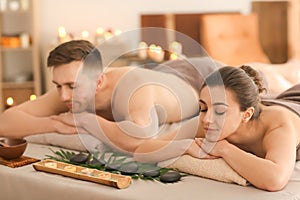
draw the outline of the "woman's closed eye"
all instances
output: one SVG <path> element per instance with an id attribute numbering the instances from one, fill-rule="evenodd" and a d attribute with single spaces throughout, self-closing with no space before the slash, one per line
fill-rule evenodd
<path id="1" fill-rule="evenodd" d="M 226 110 L 222 110 L 214 109 L 214 113 L 217 115 L 222 115 L 226 113 Z M 206 108 L 204 109 L 200 108 L 200 112 L 206 112 L 209 110 Z"/>
<path id="2" fill-rule="evenodd" d="M 220 115 L 222 115 L 226 113 L 227 109 L 226 107 L 222 106 L 216 106 L 214 109 L 215 114 Z"/>
<path id="3" fill-rule="evenodd" d="M 205 106 L 199 106 L 199 111 L 202 112 L 206 112 L 208 108 Z"/>
<path id="4" fill-rule="evenodd" d="M 224 107 L 218 107 L 220 106 L 212 108 L 214 109 L 214 113 L 217 115 L 222 115 L 226 113 L 227 109 Z M 201 111 L 199 112 L 207 112 L 208 110 L 209 109 L 205 106 L 200 106 L 199 110 Z"/>

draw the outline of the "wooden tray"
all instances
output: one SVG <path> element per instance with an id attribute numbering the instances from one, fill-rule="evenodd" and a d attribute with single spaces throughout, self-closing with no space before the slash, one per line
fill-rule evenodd
<path id="1" fill-rule="evenodd" d="M 25 156 L 22 156 L 19 158 L 8 160 L 6 160 L 1 157 L 0 158 L 0 164 L 13 168 L 20 167 L 40 161 L 41 160 Z"/>
<path id="2" fill-rule="evenodd" d="M 41 171 L 50 173 L 57 174 L 82 180 L 98 183 L 114 187 L 119 189 L 123 189 L 128 187 L 131 183 L 131 177 L 113 173 L 101 171 L 101 170 L 87 168 L 70 164 L 53 160 L 49 159 L 46 159 L 39 162 L 33 164 L 33 168 L 38 171 Z"/>

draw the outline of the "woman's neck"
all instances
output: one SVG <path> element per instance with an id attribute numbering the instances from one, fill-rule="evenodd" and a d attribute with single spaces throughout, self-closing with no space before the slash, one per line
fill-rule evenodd
<path id="1" fill-rule="evenodd" d="M 254 144 L 262 143 L 261 142 L 265 131 L 263 130 L 265 129 L 261 120 L 259 118 L 250 121 L 246 123 L 241 123 L 241 124 L 237 131 L 228 138 L 228 141 L 238 146 L 251 146 Z"/>

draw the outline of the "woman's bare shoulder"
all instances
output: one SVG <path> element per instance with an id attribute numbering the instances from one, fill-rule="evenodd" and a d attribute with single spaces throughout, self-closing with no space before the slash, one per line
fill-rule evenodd
<path id="1" fill-rule="evenodd" d="M 295 113 L 289 109 L 285 107 L 278 105 L 266 106 L 262 105 L 262 109 L 261 118 L 268 119 L 272 122 L 278 122 L 282 121 L 285 122 L 289 120 L 299 120 L 300 122 L 300 117 Z"/>
<path id="2" fill-rule="evenodd" d="M 291 132 L 297 132 L 298 138 L 300 138 L 300 132 L 296 131 L 300 129 L 300 118 L 297 114 L 290 110 L 284 107 L 280 106 L 264 106 L 262 110 L 261 119 L 263 121 L 267 128 L 268 132 L 273 132 L 273 130 L 282 130 L 279 132 L 284 132 L 284 134 L 287 134 L 287 132 L 293 133 Z"/>

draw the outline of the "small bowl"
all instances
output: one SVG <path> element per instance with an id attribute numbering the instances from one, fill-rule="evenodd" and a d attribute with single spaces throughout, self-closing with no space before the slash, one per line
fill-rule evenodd
<path id="1" fill-rule="evenodd" d="M 27 146 L 27 141 L 24 139 L 6 138 L 2 138 L 0 141 L 4 143 L 9 145 L 8 147 L 4 147 L 4 146 L 0 144 L 0 157 L 1 157 L 7 160 L 15 159 L 21 157 L 25 151 Z"/>

